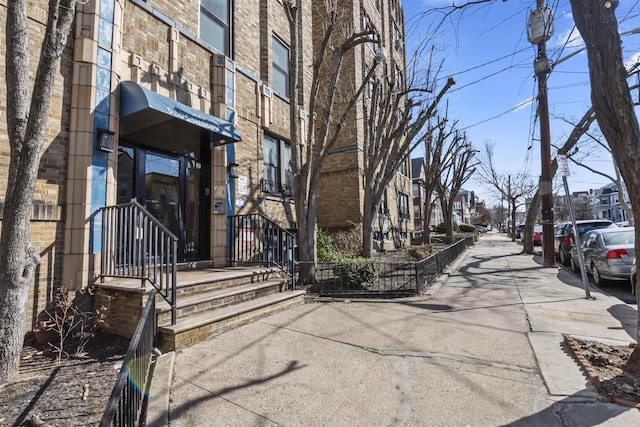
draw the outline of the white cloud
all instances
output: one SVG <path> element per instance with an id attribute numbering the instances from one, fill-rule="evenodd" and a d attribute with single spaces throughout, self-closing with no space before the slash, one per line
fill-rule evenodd
<path id="1" fill-rule="evenodd" d="M 630 70 L 632 66 L 637 66 L 637 65 L 640 61 L 640 52 L 637 52 L 631 56 L 625 63 L 626 70 Z"/>
<path id="2" fill-rule="evenodd" d="M 554 48 L 564 48 L 565 49 L 580 48 L 584 47 L 584 41 L 577 28 L 570 27 L 555 35 L 550 41 L 551 46 Z"/>

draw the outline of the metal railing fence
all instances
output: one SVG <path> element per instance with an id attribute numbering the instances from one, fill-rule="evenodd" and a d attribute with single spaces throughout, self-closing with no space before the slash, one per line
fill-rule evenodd
<path id="1" fill-rule="evenodd" d="M 344 261 L 336 262 L 295 262 L 294 278 L 301 269 L 305 269 L 310 279 L 309 283 L 299 283 L 295 286 L 305 287 L 308 293 L 320 296 L 343 297 L 362 297 L 393 298 L 419 294 L 428 288 L 439 275 L 468 247 L 473 245 L 473 238 L 461 238 L 456 242 L 417 262 L 394 263 L 377 261 L 376 258 L 351 261 L 349 266 L 343 266 Z"/>
<path id="2" fill-rule="evenodd" d="M 257 264 L 265 266 L 275 266 L 288 275 L 292 275 L 294 261 L 297 259 L 297 246 L 296 235 L 277 224 L 263 214 L 258 213 L 254 214 L 229 216 L 229 265 L 233 266 L 245 264 Z"/>
<path id="3" fill-rule="evenodd" d="M 178 238 L 139 203 L 133 199 L 131 202 L 119 205 L 104 207 L 102 211 L 102 247 L 101 278 L 103 282 L 105 277 L 128 278 L 140 279 L 142 288 L 147 281 L 156 288 L 158 292 L 172 307 L 172 326 L 176 321 L 176 292 L 177 250 Z"/>
<path id="4" fill-rule="evenodd" d="M 141 425 L 140 420 L 142 407 L 148 386 L 154 339 L 156 328 L 155 303 L 156 289 L 152 290 L 138 323 L 119 374 L 100 422 L 100 427 L 109 427 L 132 426 Z"/>

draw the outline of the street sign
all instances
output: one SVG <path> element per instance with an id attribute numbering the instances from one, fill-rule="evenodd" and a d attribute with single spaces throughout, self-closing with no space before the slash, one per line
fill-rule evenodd
<path id="1" fill-rule="evenodd" d="M 557 157 L 558 172 L 564 177 L 570 176 L 569 168 L 568 167 L 567 156 L 563 154 L 558 154 Z"/>

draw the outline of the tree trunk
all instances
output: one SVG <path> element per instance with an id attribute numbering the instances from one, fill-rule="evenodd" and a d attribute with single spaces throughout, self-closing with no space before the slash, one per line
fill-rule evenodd
<path id="1" fill-rule="evenodd" d="M 633 104 L 627 80 L 627 71 L 624 64 L 618 25 L 615 15 L 615 9 L 618 4 L 617 0 L 605 3 L 610 7 L 604 6 L 602 2 L 594 2 L 590 0 L 571 0 L 572 12 L 576 26 L 586 43 L 591 87 L 591 98 L 597 121 L 602 132 L 605 137 L 627 186 L 632 201 L 640 200 L 640 128 Z M 629 371 L 640 372 L 640 346 L 636 346 L 628 366 Z M 635 228 L 636 263 L 640 255 L 640 227 Z M 638 224 L 640 217 L 640 209 L 634 209 L 634 223 Z M 640 342 L 640 318 L 639 316 L 636 340 Z M 640 296 L 636 292 L 636 298 L 640 302 Z"/>
<path id="2" fill-rule="evenodd" d="M 0 242 L 0 384 L 6 383 L 18 370 L 25 329 L 27 301 L 34 271 L 41 259 L 30 242 L 29 230 L 31 209 L 53 88 L 60 58 L 67 40 L 75 14 L 75 0 L 63 0 L 59 2 L 49 2 L 46 30 L 43 39 L 37 42 L 42 48 L 32 90 L 30 91 L 29 27 L 26 0 L 15 0 L 7 3 L 5 68 L 6 72 L 7 100 L 6 108 L 7 130 L 10 147 L 9 168 Z"/>
<path id="3" fill-rule="evenodd" d="M 510 199 L 511 215 L 511 223 L 512 231 L 511 236 L 512 242 L 516 242 L 516 228 L 517 230 L 516 221 L 516 211 L 517 207 L 515 198 Z"/>
<path id="4" fill-rule="evenodd" d="M 535 220 L 540 207 L 541 199 L 539 186 L 538 189 L 535 193 L 533 197 L 528 211 L 526 216 L 523 241 L 523 253 L 528 254 L 534 254 L 533 233 L 533 229 Z"/>
<path id="5" fill-rule="evenodd" d="M 452 214 L 453 214 L 453 205 L 452 200 L 445 200 L 444 195 L 440 193 L 439 197 L 441 202 L 441 207 L 443 211 L 443 220 L 445 227 L 445 235 L 450 238 L 454 236 L 454 230 Z"/>
<path id="6" fill-rule="evenodd" d="M 363 213 L 362 224 L 362 240 L 363 257 L 367 258 L 371 258 L 373 254 L 373 240 L 374 228 L 373 223 L 375 215 L 373 215 L 372 211 L 365 202 L 365 208 Z"/>
<path id="7" fill-rule="evenodd" d="M 24 337 L 27 301 L 29 293 L 30 282 L 24 281 L 18 286 L 14 286 L 14 280 L 10 279 L 9 274 L 0 274 L 0 306 L 7 307 L 12 307 L 12 310 L 0 310 L 0 336 L 2 336 L 2 345 L 0 348 L 0 383 L 5 383 L 10 379 L 17 375 L 19 369 L 21 348 L 22 349 Z"/>

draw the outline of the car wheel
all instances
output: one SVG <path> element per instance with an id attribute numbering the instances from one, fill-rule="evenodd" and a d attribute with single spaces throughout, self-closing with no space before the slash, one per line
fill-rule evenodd
<path id="1" fill-rule="evenodd" d="M 564 249 L 560 249 L 560 260 L 562 264 L 566 266 L 570 265 L 570 262 L 568 254 L 566 253 Z"/>
<path id="2" fill-rule="evenodd" d="M 591 267 L 591 271 L 594 282 L 597 286 L 603 286 L 606 284 L 604 279 L 601 276 L 599 271 L 597 267 L 592 263 Z"/>
<path id="3" fill-rule="evenodd" d="M 580 271 L 579 265 L 577 264 L 576 263 L 573 257 L 572 256 L 570 262 L 571 268 L 575 273 L 579 273 Z"/>

